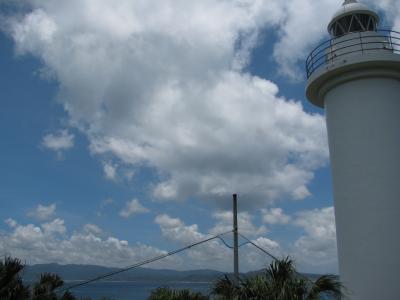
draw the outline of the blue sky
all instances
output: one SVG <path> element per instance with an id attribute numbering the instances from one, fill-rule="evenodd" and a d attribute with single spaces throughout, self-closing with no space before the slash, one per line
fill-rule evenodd
<path id="1" fill-rule="evenodd" d="M 335 1 L 323 1 L 310 8 L 309 1 L 292 0 L 286 3 L 249 1 L 244 4 L 209 1 L 196 5 L 187 3 L 155 5 L 151 0 L 146 4 L 127 1 L 114 2 L 70 1 L 57 7 L 50 1 L 28 1 L 28 5 L 9 10 L 9 2 L 0 3 L 1 20 L 0 47 L 0 84 L 1 94 L 0 127 L 2 142 L 0 161 L 0 231 L 0 253 L 19 256 L 31 263 L 56 262 L 123 266 L 196 241 L 230 227 L 231 193 L 239 193 L 240 225 L 244 234 L 276 254 L 293 256 L 302 270 L 313 272 L 337 272 L 331 183 L 323 111 L 309 104 L 304 96 L 305 76 L 302 68 L 306 53 L 322 39 L 327 38 L 324 27 L 339 4 Z M 182 269 L 211 268 L 229 271 L 231 252 L 217 241 L 207 246 L 152 266 Z M 241 249 L 241 269 L 248 270 L 262 267 L 269 260 L 256 250 L 246 246 Z M 383 1 L 376 4 L 382 12 L 391 3 Z M 388 15 L 388 24 L 397 22 Z"/>

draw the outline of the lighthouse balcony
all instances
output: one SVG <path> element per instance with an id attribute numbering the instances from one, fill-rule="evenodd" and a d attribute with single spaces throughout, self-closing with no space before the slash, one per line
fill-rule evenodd
<path id="1" fill-rule="evenodd" d="M 326 70 L 336 66 L 347 62 L 353 58 L 361 56 L 367 56 L 381 54 L 388 52 L 398 54 L 400 54 L 400 32 L 388 30 L 377 30 L 375 31 L 363 31 L 348 33 L 338 37 L 333 38 L 322 43 L 313 50 L 312 50 L 306 60 L 306 73 L 308 79 L 315 71 L 322 69 Z"/>

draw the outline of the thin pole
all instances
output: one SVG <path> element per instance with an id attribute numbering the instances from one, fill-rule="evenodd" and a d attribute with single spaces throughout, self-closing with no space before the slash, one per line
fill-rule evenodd
<path id="1" fill-rule="evenodd" d="M 233 194 L 233 228 L 234 248 L 233 246 L 234 252 L 234 280 L 237 285 L 239 282 L 239 267 L 238 248 L 238 231 L 237 212 L 237 194 Z"/>

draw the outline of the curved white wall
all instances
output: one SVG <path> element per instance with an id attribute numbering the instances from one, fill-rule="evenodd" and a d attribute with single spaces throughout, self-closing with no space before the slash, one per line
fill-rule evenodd
<path id="1" fill-rule="evenodd" d="M 359 79 L 345 82 L 329 90 L 324 97 L 327 123 L 333 180 L 340 271 L 341 279 L 350 289 L 350 299 L 374 300 L 383 299 L 400 299 L 400 127 L 400 80 L 379 77 Z"/>

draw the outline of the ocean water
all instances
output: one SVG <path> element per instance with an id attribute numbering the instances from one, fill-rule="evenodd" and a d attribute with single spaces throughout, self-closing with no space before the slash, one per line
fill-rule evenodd
<path id="1" fill-rule="evenodd" d="M 103 282 L 96 282 L 71 290 L 76 297 L 89 297 L 93 300 L 99 300 L 103 297 L 107 297 L 108 299 L 119 300 L 145 300 L 150 296 L 151 291 L 159 287 L 166 286 L 176 289 L 188 289 L 208 295 L 212 283 L 180 282 L 171 282 L 167 283 L 163 282 L 148 282 L 116 281 L 107 281 Z M 332 298 L 324 295 L 320 300 L 331 300 Z M 68 282 L 66 283 L 70 284 L 73 282 Z"/>
<path id="2" fill-rule="evenodd" d="M 102 282 L 96 282 L 70 290 L 76 297 L 91 297 L 92 300 L 100 300 L 103 296 L 115 300 L 143 300 L 147 299 L 151 292 L 153 290 L 159 287 L 166 286 L 176 289 L 191 289 L 192 291 L 201 292 L 208 295 L 211 283 L 173 282 L 143 282 L 121 281 L 106 281 Z M 73 283 L 67 281 L 67 285 Z"/>

